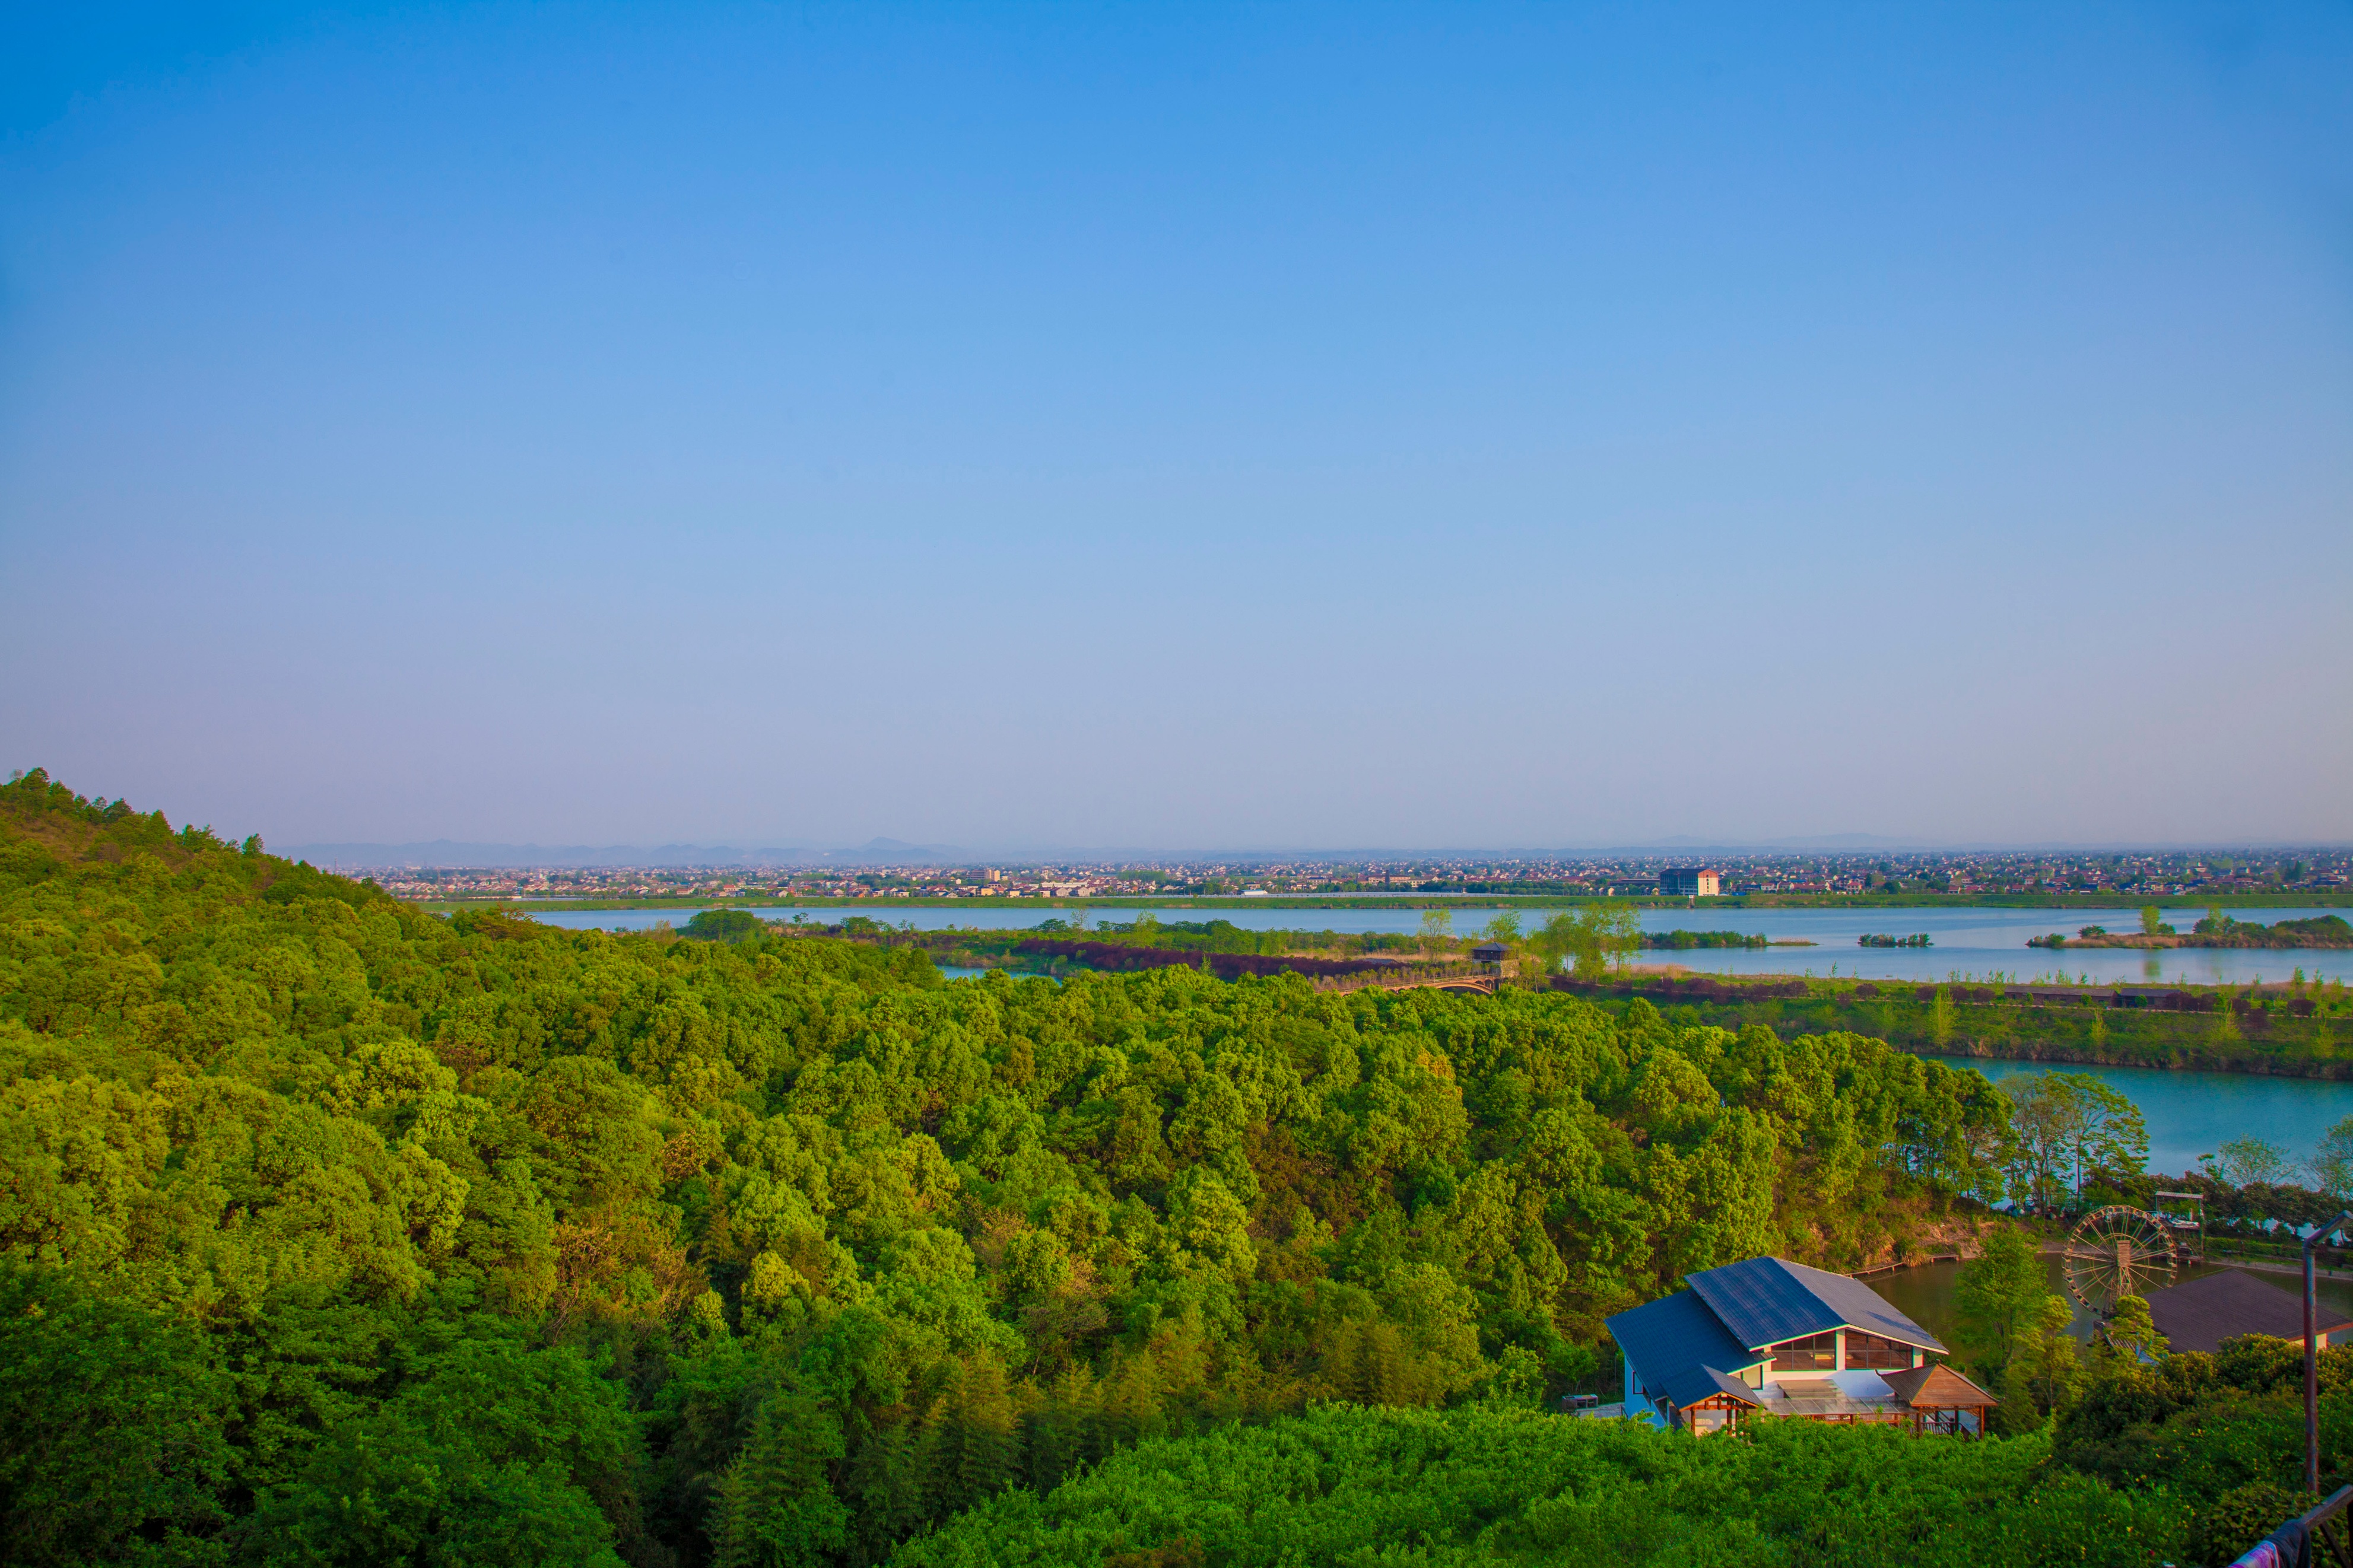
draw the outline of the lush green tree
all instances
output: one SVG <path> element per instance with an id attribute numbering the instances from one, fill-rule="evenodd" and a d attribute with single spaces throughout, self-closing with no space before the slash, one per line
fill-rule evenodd
<path id="1" fill-rule="evenodd" d="M 1451 911 L 1441 907 L 1424 910 L 1419 921 L 1419 942 L 1424 957 L 1432 957 L 1451 945 L 1452 938 Z"/>
<path id="2" fill-rule="evenodd" d="M 2348 1116 L 2332 1126 L 2319 1140 L 2310 1164 L 2311 1174 L 2319 1190 L 2336 1198 L 2353 1198 L 2353 1116 Z"/>
<path id="3" fill-rule="evenodd" d="M 634 1526 L 637 1432 L 619 1388 L 597 1376 L 581 1357 L 562 1348 L 533 1350 L 503 1338 L 473 1337 L 428 1357 L 396 1395 L 374 1411 L 332 1425 L 299 1476 L 256 1517 L 251 1529 L 259 1558 L 273 1565 L 347 1564 L 617 1564 L 615 1518 Z"/>
<path id="4" fill-rule="evenodd" d="M 847 1455 L 842 1433 L 834 1414 L 805 1396 L 766 1400 L 760 1407 L 747 1441 L 718 1481 L 713 1562 L 723 1568 L 789 1568 L 830 1563 L 847 1543 L 849 1511 L 832 1490 L 829 1464 Z"/>
<path id="5" fill-rule="evenodd" d="M 1854 1565 L 1898 1561 L 1928 1565 L 2063 1562 L 2153 1567 L 2180 1551 L 2189 1518 L 2168 1494 L 2126 1492 L 2047 1465 L 2048 1439 L 1935 1444 L 1873 1428 L 1762 1422 L 1745 1439 L 1693 1439 L 1625 1423 L 1568 1420 L 1489 1401 L 1448 1412 L 1328 1408 L 1269 1425 L 1149 1441 L 1044 1496 L 1014 1490 L 903 1548 L 895 1561 L 913 1568 L 1120 1563 L 1265 1564 L 1371 1561 L 1366 1543 L 1409 1542 L 1414 1562 L 1441 1565 L 1507 1562 Z"/>
<path id="6" fill-rule="evenodd" d="M 2088 1074 L 2052 1072 L 2022 1075 L 2007 1080 L 2003 1088 L 2013 1108 L 2012 1195 L 2038 1209 L 2050 1210 L 2064 1196 L 2081 1196 L 2088 1180 L 2098 1173 L 2137 1173 L 2145 1163 L 2148 1145 L 2145 1124 L 2137 1107 L 2126 1097 Z"/>
<path id="7" fill-rule="evenodd" d="M 1997 1379 L 2013 1360 L 2021 1339 L 2031 1331 L 2049 1296 L 2048 1283 L 2031 1238 L 2021 1229 L 2000 1226 L 1985 1233 L 1979 1256 L 1963 1264 L 1955 1284 L 1954 1309 L 1961 1347 L 1982 1375 Z"/>
<path id="8" fill-rule="evenodd" d="M 2101 1342 L 2123 1355 L 2137 1358 L 2154 1358 L 2164 1353 L 2168 1344 L 2155 1325 L 2147 1301 L 2138 1295 L 2126 1295 L 2117 1300 L 2101 1331 Z"/>
<path id="9" fill-rule="evenodd" d="M 2073 1310 L 2065 1297 L 2047 1293 L 2028 1315 L 2013 1339 L 2010 1354 L 2000 1383 L 2004 1401 L 1997 1415 L 2010 1430 L 2031 1429 L 2072 1402 L 2083 1385 L 2084 1372 L 2076 1341 L 2070 1332 Z"/>
<path id="10" fill-rule="evenodd" d="M 758 916 L 747 910 L 726 909 L 701 910 L 690 920 L 679 934 L 689 939 L 741 942 L 759 936 L 765 925 Z"/>
<path id="11" fill-rule="evenodd" d="M 229 1453 L 221 1430 L 234 1394 L 215 1351 L 190 1325 L 98 1295 L 70 1274 L 15 1263 L 0 1264 L 0 1531 L 8 1562 L 31 1564 L 104 1563 L 145 1556 L 152 1542 L 166 1561 L 203 1562 L 228 1514 L 216 1492 L 229 1477 Z"/>
<path id="12" fill-rule="evenodd" d="M 1600 900 L 1550 917 L 1532 940 L 1530 945 L 1555 963 L 1567 959 L 1578 979 L 1600 979 L 1611 966 L 1640 948 L 1641 938 L 1639 911 L 1624 900 Z"/>
<path id="13" fill-rule="evenodd" d="M 2222 1142 L 2218 1151 L 2224 1181 L 2236 1187 L 2277 1184 L 2290 1177 L 2294 1163 L 2284 1149 L 2269 1140 L 2254 1135 Z"/>

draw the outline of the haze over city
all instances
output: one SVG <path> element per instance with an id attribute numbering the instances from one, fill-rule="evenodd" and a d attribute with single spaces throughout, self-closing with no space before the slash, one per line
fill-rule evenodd
<path id="1" fill-rule="evenodd" d="M 239 1568 L 1275 1568 L 1404 1559 L 1433 1568 L 2353 1566 L 2353 4 L 2182 0 L 1967 5 L 596 0 L 18 4 L 0 27 L 0 1560 Z"/>
<path id="2" fill-rule="evenodd" d="M 19 14 L 0 49 L 0 532 L 7 562 L 5 763 L 279 844 L 635 845 L 1273 847 L 1741 845 L 1859 833 L 1896 844 L 2310 845 L 2353 840 L 2353 12 L 2299 5 L 1885 11 L 1584 8 L 385 7 Z"/>

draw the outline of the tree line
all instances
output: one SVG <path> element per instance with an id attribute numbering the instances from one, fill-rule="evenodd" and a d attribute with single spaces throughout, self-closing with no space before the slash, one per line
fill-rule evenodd
<path id="1" fill-rule="evenodd" d="M 2312 1501 L 2301 1490 L 2301 1356 L 2297 1346 L 2257 1336 L 2226 1342 L 2220 1354 L 2166 1353 L 2141 1303 L 2128 1298 L 2107 1331 L 2087 1347 L 2074 1340 L 2028 1240 L 2005 1230 L 1962 1279 L 1963 1357 L 1976 1376 L 2001 1389 L 1991 1441 L 1924 1440 L 1886 1427 L 1752 1417 L 1739 1430 L 1696 1439 L 1626 1421 L 1562 1419 L 1506 1394 L 1440 1410 L 1324 1406 L 1267 1424 L 1148 1439 L 1049 1492 L 1009 1490 L 902 1549 L 906 1568 L 1024 1568 L 1028 1565 L 1270 1568 L 1304 1562 L 1369 1563 L 1409 1542 L 1412 1561 L 1442 1568 L 1525 1563 L 1715 1563 L 1768 1568 L 1860 1568 L 1894 1562 L 1939 1568 L 2067 1563 L 2113 1568 L 2225 1563 Z M 2325 1490 L 2344 1483 L 2353 1444 L 2353 1348 L 2329 1348 L 2320 1359 Z"/>
<path id="2" fill-rule="evenodd" d="M 1335 1402 L 1435 1408 L 1549 1397 L 1611 1376 L 1603 1318 L 1704 1268 L 1765 1252 L 1850 1268 L 1968 1219 L 2001 1182 L 2011 1103 L 1989 1083 L 1854 1034 L 1711 1029 L 1546 992 L 1321 994 L 1297 977 L 1222 983 L 1190 970 L 944 984 L 924 951 L 713 921 L 711 939 L 554 930 L 496 910 L 437 919 L 368 887 L 70 790 L 34 773 L 0 788 L 0 1525 L 22 1562 L 869 1563 L 1009 1486 L 1039 1492 L 1136 1445 Z M 1523 940 L 1588 967 L 1626 950 L 1631 921 L 1588 908 Z"/>

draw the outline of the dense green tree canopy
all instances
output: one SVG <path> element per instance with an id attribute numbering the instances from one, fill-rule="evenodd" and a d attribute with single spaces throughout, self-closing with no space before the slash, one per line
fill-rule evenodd
<path id="1" fill-rule="evenodd" d="M 2182 1502 L 2169 1494 L 2121 1491 L 2048 1465 L 2048 1439 L 1984 1443 L 1927 1442 L 1887 1430 L 1769 1422 L 1744 1436 L 1697 1440 L 1622 1423 L 1568 1420 L 1521 1409 L 1474 1406 L 1446 1412 L 1325 1408 L 1264 1426 L 1146 1444 L 1041 1499 L 1019 1492 L 994 1500 L 899 1553 L 907 1568 L 1228 1564 L 1419 1563 L 1441 1568 L 1514 1563 L 1753 1564 L 1773 1568 L 1871 1568 L 1888 1563 L 1976 1568 L 2060 1563 L 2153 1568 L 2189 1528 Z"/>
<path id="2" fill-rule="evenodd" d="M 2008 1106 L 1986 1082 L 1859 1037 L 1674 1027 L 1642 1005 L 1620 1016 L 1566 994 L 1317 993 L 1296 976 L 1225 984 L 1193 971 L 944 984 L 923 952 L 762 930 L 712 929 L 719 941 L 553 930 L 500 912 L 437 919 L 354 883 L 55 785 L 36 773 L 0 790 L 0 1241 L 6 1257 L 11 1411 L 0 1438 L 1 1501 L 29 1561 L 857 1563 L 1014 1482 L 1041 1489 L 1124 1444 L 1331 1399 L 1431 1405 L 1555 1392 L 1608 1369 L 1601 1319 L 1704 1268 L 1767 1250 L 1834 1267 L 1878 1255 L 1961 1194 L 1990 1188 Z M 98 1389 L 70 1432 L 41 1389 Z"/>

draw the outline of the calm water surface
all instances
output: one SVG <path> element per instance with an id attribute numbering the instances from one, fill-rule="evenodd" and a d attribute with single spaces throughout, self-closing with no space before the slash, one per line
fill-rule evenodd
<path id="1" fill-rule="evenodd" d="M 2194 1170 L 2199 1156 L 2216 1152 L 2224 1140 L 2252 1136 L 2266 1138 L 2300 1159 L 2312 1153 L 2321 1134 L 2353 1113 L 2353 1082 L 2124 1067 L 2089 1067 L 1938 1056 L 1947 1067 L 1974 1068 L 1997 1083 L 2022 1073 L 2054 1070 L 2091 1075 L 2131 1099 L 2142 1113 L 2151 1143 L 2146 1168 L 2170 1175 Z"/>
<path id="2" fill-rule="evenodd" d="M 2095 924 L 2113 930 L 2137 928 L 2137 909 L 2054 910 L 1893 908 L 1886 910 L 1643 910 L 1643 929 L 1731 931 L 1815 946 L 1652 952 L 1645 958 L 1711 972 L 1931 980 L 2002 975 L 2029 980 L 2062 974 L 2098 982 L 2231 984 L 2289 978 L 2295 971 L 2353 982 L 2353 951 L 2177 950 L 2158 954 L 2116 950 L 2051 952 L 2024 946 L 2030 938 Z M 997 931 L 1034 927 L 1049 917 L 1070 921 L 1082 914 L 1090 925 L 1133 922 L 1145 911 L 1133 909 L 995 905 L 979 900 L 950 907 L 908 908 L 880 900 L 866 908 L 764 909 L 763 919 L 789 922 L 796 914 L 820 924 L 859 912 L 894 927 Z M 1245 930 L 1296 929 L 1362 933 L 1407 933 L 1419 929 L 1419 910 L 1343 908 L 1151 911 L 1163 921 L 1224 919 Z M 695 909 L 543 912 L 534 917 L 553 925 L 621 931 L 686 922 Z M 1929 934 L 1933 945 L 1925 949 L 1867 949 L 1856 942 L 1864 933 L 1904 934 Z M 1494 914 L 1491 909 L 1466 907 L 1451 911 L 1457 933 L 1475 932 Z M 2242 912 L 2261 922 L 2337 912 L 2315 908 Z M 2199 911 L 2168 908 L 2168 921 L 2186 930 Z M 1524 923 L 1543 918 L 1546 911 L 1522 910 Z"/>

